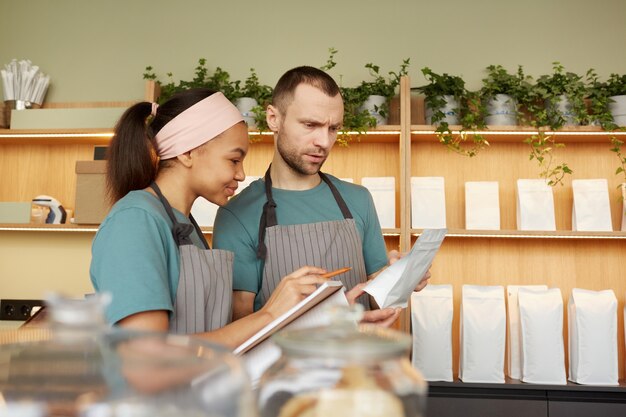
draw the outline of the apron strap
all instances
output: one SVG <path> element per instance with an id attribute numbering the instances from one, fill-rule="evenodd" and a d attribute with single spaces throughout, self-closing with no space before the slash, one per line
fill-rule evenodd
<path id="1" fill-rule="evenodd" d="M 271 163 L 264 176 L 265 188 L 265 192 L 267 200 L 263 207 L 259 225 L 258 238 L 259 245 L 257 251 L 257 258 L 264 260 L 266 257 L 267 249 L 264 241 L 266 228 L 277 225 L 276 206 L 272 193 L 272 182 L 270 174 Z"/>
<path id="2" fill-rule="evenodd" d="M 264 260 L 266 257 L 267 249 L 264 241 L 266 228 L 278 225 L 276 211 L 277 206 L 273 198 L 272 189 L 272 182 L 270 174 L 271 163 L 264 176 L 265 190 L 267 200 L 263 207 L 263 209 L 260 220 L 258 235 L 258 240 L 257 259 Z M 335 186 L 325 174 L 319 171 L 320 178 L 327 184 L 337 203 L 343 215 L 344 219 L 352 219 L 353 217 L 347 205 Z"/>
<path id="3" fill-rule="evenodd" d="M 352 219 L 353 217 L 347 205 L 337 189 L 327 176 L 323 172 L 319 172 L 321 179 L 327 184 L 335 199 L 343 215 L 344 219 Z"/>
<path id="4" fill-rule="evenodd" d="M 191 234 L 195 229 L 204 245 L 208 249 L 209 247 L 195 219 L 190 215 L 190 220 L 193 224 L 179 223 L 175 216 L 172 208 L 168 201 L 162 193 L 156 182 L 152 182 L 150 186 L 154 191 L 164 207 L 168 216 L 173 224 L 172 233 L 177 246 L 186 245 L 192 245 L 193 243 L 190 238 Z"/>

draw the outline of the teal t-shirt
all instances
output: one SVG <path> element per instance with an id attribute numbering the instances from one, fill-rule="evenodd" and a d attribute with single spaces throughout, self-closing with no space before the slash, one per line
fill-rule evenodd
<path id="1" fill-rule="evenodd" d="M 261 179 L 253 182 L 239 194 L 231 199 L 228 204 L 218 210 L 214 225 L 213 244 L 215 248 L 229 250 L 235 253 L 233 272 L 233 289 L 259 294 L 262 281 L 264 261 L 257 259 L 258 238 L 259 224 L 263 206 L 267 200 L 265 194 L 265 182 Z M 372 274 L 387 265 L 386 247 L 371 195 L 365 187 L 342 181 L 333 176 L 327 175 L 336 187 L 350 210 L 363 243 L 363 254 L 367 275 Z M 305 224 L 343 219 L 343 216 L 327 184 L 322 181 L 318 186 L 310 190 L 294 191 L 272 188 L 273 197 L 277 205 L 276 211 L 278 224 L 283 225 Z M 258 295 L 255 304 L 255 309 L 261 308 Z"/>
<path id="2" fill-rule="evenodd" d="M 114 205 L 97 232 L 92 244 L 92 259 L 90 267 L 90 275 L 93 286 L 97 292 L 110 292 L 113 300 L 106 310 L 107 320 L 113 324 L 128 316 L 142 311 L 165 310 L 172 312 L 179 280 L 180 261 L 178 248 L 172 234 L 172 224 L 163 206 L 156 196 L 143 190 L 132 191 Z M 178 222 L 190 224 L 190 220 L 177 210 L 173 209 Z M 197 233 L 193 232 L 191 237 L 194 244 L 199 247 L 204 247 Z"/>

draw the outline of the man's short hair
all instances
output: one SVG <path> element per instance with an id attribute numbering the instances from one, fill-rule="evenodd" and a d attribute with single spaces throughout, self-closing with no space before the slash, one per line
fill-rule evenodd
<path id="1" fill-rule="evenodd" d="M 339 87 L 332 77 L 322 70 L 309 66 L 301 66 L 292 69 L 283 74 L 277 83 L 273 91 L 272 100 L 272 105 L 276 107 L 281 114 L 285 114 L 286 110 L 293 100 L 296 88 L 301 84 L 308 84 L 321 90 L 330 97 L 334 97 L 341 92 Z"/>

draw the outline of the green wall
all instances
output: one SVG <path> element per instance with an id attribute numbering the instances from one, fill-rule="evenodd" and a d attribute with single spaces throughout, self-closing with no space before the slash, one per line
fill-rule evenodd
<path id="1" fill-rule="evenodd" d="M 522 1 L 490 0 L 388 0 L 321 0 L 305 2 L 298 0 L 251 1 L 163 0 L 0 0 L 0 64 L 4 65 L 14 58 L 28 58 L 53 78 L 47 101 L 59 102 L 136 100 L 143 97 L 143 70 L 151 64 L 161 79 L 170 71 L 176 79 L 190 79 L 199 57 L 207 58 L 209 70 L 219 65 L 236 78 L 246 78 L 250 67 L 255 67 L 262 82 L 272 85 L 285 70 L 301 64 L 320 66 L 327 60 L 329 46 L 338 49 L 337 67 L 330 72 L 346 86 L 352 86 L 369 75 L 363 65 L 370 62 L 380 65 L 384 72 L 397 69 L 403 58 L 410 57 L 412 86 L 424 84 L 420 69 L 427 65 L 435 71 L 462 75 L 471 89 L 478 89 L 486 65 L 500 64 L 513 71 L 521 63 L 528 74 L 535 76 L 550 72 L 553 61 L 560 61 L 569 70 L 583 75 L 592 66 L 603 78 L 613 72 L 626 73 L 626 2 L 622 0 L 526 0 Z"/>

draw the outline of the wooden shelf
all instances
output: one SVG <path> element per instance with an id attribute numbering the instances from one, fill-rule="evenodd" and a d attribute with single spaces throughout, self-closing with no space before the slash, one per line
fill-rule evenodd
<path id="1" fill-rule="evenodd" d="M 5 144 L 28 144 L 55 145 L 82 144 L 105 145 L 109 143 L 113 133 L 113 129 L 78 129 L 56 130 L 22 130 L 0 129 L 0 145 Z"/>
<path id="2" fill-rule="evenodd" d="M 98 229 L 100 225 L 88 225 L 66 224 L 0 224 L 0 231 L 12 231 L 35 232 L 69 232 L 73 233 L 80 232 L 84 232 L 95 233 Z"/>
<path id="3" fill-rule="evenodd" d="M 480 230 L 450 229 L 446 235 L 446 238 L 478 238 L 511 239 L 589 239 L 603 240 L 607 239 L 622 240 L 626 240 L 626 232 L 589 232 L 567 231 L 531 231 L 509 230 L 492 230 L 494 231 Z M 421 233 L 421 229 L 411 229 L 412 236 L 419 236 Z"/>
<path id="4" fill-rule="evenodd" d="M 609 138 L 613 136 L 626 137 L 626 131 L 606 131 L 599 127 L 595 126 L 585 126 L 565 127 L 556 131 L 551 131 L 548 129 L 538 129 L 526 126 L 491 126 L 487 129 L 474 132 L 466 131 L 466 134 L 470 135 L 478 133 L 486 137 L 489 142 L 520 142 L 524 139 L 540 131 L 550 135 L 555 135 L 559 143 L 578 142 L 586 142 L 590 143 L 609 142 Z M 411 125 L 411 141 L 417 142 L 422 141 L 438 141 L 436 133 L 436 126 L 428 125 Z M 449 127 L 453 134 L 458 134 L 462 126 L 454 125 Z"/>

